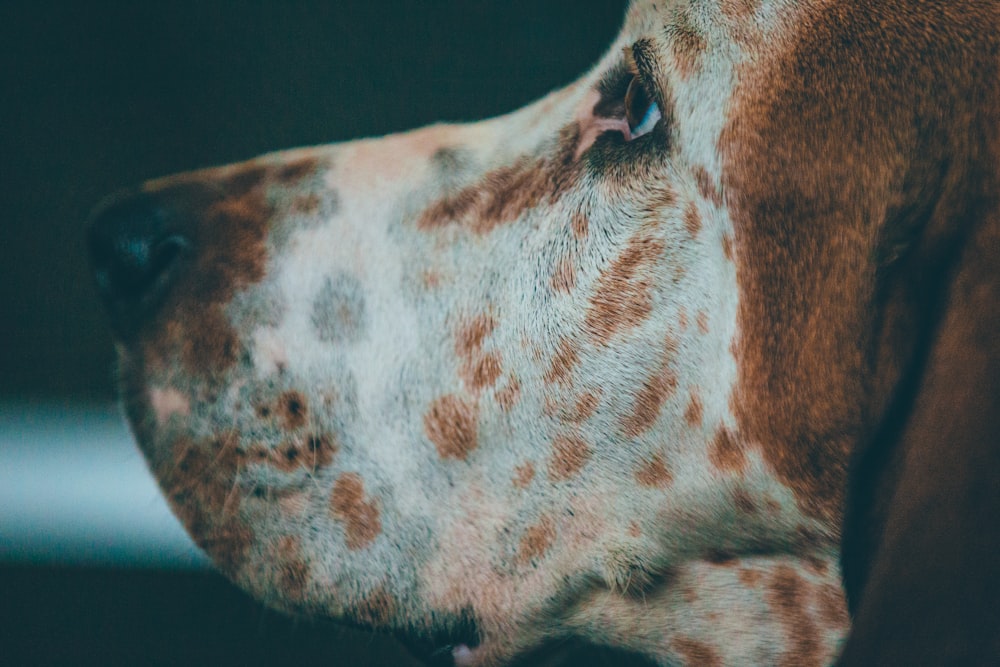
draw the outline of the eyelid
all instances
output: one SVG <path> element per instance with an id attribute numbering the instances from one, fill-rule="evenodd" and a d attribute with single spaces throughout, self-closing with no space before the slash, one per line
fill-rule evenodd
<path id="1" fill-rule="evenodd" d="M 662 110 L 666 109 L 666 100 L 662 93 L 662 86 L 657 74 L 662 71 L 651 40 L 644 38 L 637 41 L 631 45 L 623 48 L 626 68 L 634 76 L 638 78 L 645 88 L 648 95 Z"/>

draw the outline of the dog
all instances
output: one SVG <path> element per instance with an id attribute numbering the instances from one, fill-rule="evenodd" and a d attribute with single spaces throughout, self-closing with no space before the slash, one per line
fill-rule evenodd
<path id="1" fill-rule="evenodd" d="M 580 80 L 515 113 L 476 124 L 434 126 L 384 138 L 270 154 L 244 163 L 158 179 L 104 203 L 93 215 L 88 238 L 95 278 L 115 333 L 122 399 L 136 439 L 175 514 L 222 572 L 265 603 L 295 614 L 325 616 L 422 639 L 428 655 L 453 665 L 500 665 L 548 642 L 574 637 L 638 652 L 663 665 L 972 664 L 1000 656 L 1000 577 L 996 568 L 1000 415 L 1000 247 L 997 7 L 985 1 L 847 3 L 781 0 L 635 0 L 608 55 Z"/>

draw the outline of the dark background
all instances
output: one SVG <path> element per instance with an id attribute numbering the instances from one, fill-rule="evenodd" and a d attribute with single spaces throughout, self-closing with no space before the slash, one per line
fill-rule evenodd
<path id="1" fill-rule="evenodd" d="M 81 230 L 89 209 L 106 194 L 148 178 L 199 167 L 245 159 L 267 151 L 392 132 L 440 120 L 473 120 L 512 110 L 579 76 L 597 60 L 616 34 L 624 14 L 624 2 L 497 0 L 382 3 L 334 0 L 323 2 L 7 2 L 0 4 L 0 198 L 4 235 L 0 242 L 0 396 L 55 396 L 112 397 L 110 340 L 87 275 Z"/>
<path id="2" fill-rule="evenodd" d="M 87 212 L 101 197 L 150 177 L 249 158 L 262 152 L 397 131 L 439 120 L 473 120 L 512 110 L 577 77 L 597 60 L 618 31 L 626 2 L 500 0 L 386 3 L 351 1 L 307 2 L 17 2 L 0 2 L 0 216 L 0 401 L 110 401 L 113 396 L 111 341 L 87 273 L 82 231 Z M 204 572 L 62 568 L 0 563 L 0 662 L 7 664 L 341 664 L 345 665 L 408 664 L 392 644 L 369 635 L 346 633 L 327 624 L 289 620 L 254 604 L 215 574 Z M 620 664 L 598 652 L 585 650 L 587 664 Z M 580 654 L 562 660 L 579 665 Z"/>

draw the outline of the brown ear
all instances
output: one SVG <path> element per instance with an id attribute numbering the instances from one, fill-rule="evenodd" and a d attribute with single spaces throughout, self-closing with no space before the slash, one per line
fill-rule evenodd
<path id="1" fill-rule="evenodd" d="M 934 210 L 930 227 L 945 223 L 950 231 L 935 240 L 945 245 L 936 252 L 926 244 L 906 261 L 890 291 L 901 303 L 890 307 L 887 340 L 912 339 L 911 364 L 903 369 L 881 427 L 872 440 L 856 452 L 851 467 L 843 541 L 844 576 L 854 623 L 839 665 L 889 665 L 1000 664 L 1000 202 L 996 64 L 996 45 L 985 56 L 987 77 L 979 80 L 967 104 L 980 107 L 964 133 L 972 148 L 963 177 L 970 182 L 950 211 Z M 923 338 L 904 331 L 906 326 L 930 328 Z"/>

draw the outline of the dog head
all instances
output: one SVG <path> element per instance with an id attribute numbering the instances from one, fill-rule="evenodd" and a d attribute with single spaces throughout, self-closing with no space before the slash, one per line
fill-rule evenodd
<path id="1" fill-rule="evenodd" d="M 496 664 L 552 638 L 577 635 L 689 664 L 829 661 L 846 627 L 836 559 L 848 453 L 878 425 L 910 348 L 886 344 L 902 331 L 908 309 L 884 329 L 883 272 L 908 257 L 915 233 L 938 233 L 911 192 L 931 185 L 945 201 L 959 191 L 913 156 L 923 148 L 912 124 L 897 132 L 908 100 L 894 83 L 879 100 L 866 88 L 902 60 L 857 64 L 883 37 L 864 30 L 865 12 L 786 2 L 640 2 L 631 5 L 621 34 L 604 59 L 579 81 L 513 114 L 471 125 L 440 125 L 390 137 L 268 155 L 245 163 L 166 178 L 108 202 L 96 215 L 89 235 L 97 279 L 117 336 L 122 395 L 137 439 L 177 516 L 224 573 L 268 603 L 297 613 L 326 615 L 385 629 L 444 637 L 459 664 Z M 879 16 L 887 30 L 907 18 Z"/>

